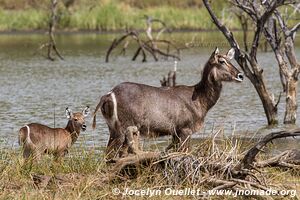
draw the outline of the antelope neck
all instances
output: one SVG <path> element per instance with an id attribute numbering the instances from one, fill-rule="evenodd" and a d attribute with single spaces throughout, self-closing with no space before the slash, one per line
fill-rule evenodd
<path id="1" fill-rule="evenodd" d="M 222 83 L 217 81 L 209 80 L 209 76 L 203 76 L 201 81 L 195 86 L 195 92 L 196 96 L 200 103 L 206 110 L 206 112 L 214 106 L 217 102 L 220 96 L 222 88 Z"/>
<path id="2" fill-rule="evenodd" d="M 72 143 L 74 143 L 77 139 L 80 133 L 80 128 L 82 127 L 76 127 L 73 121 L 71 120 L 69 120 L 67 125 L 65 129 L 71 134 L 72 139 Z"/>

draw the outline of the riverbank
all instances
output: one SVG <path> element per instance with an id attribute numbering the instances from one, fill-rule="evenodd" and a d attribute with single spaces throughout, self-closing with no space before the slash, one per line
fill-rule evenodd
<path id="1" fill-rule="evenodd" d="M 130 29 L 144 30 L 146 27 L 145 15 L 147 15 L 163 21 L 169 29 L 174 30 L 200 31 L 209 30 L 216 30 L 215 24 L 213 24 L 209 15 L 201 0 L 178 1 L 170 0 L 163 1 L 157 0 L 94 0 L 66 0 L 62 1 L 58 1 L 57 12 L 58 17 L 57 30 L 68 32 L 88 31 L 109 32 L 113 31 L 118 32 Z M 50 8 L 50 2 L 46 1 L 26 1 L 12 0 L 10 1 L 0 0 L 0 32 L 28 31 L 46 31 L 48 28 L 49 19 L 51 11 Z M 212 1 L 212 8 L 221 21 L 225 24 L 232 30 L 240 30 L 241 26 L 234 13 L 232 6 L 227 1 L 217 0 Z M 296 24 L 300 16 L 296 13 L 289 22 L 290 25 Z M 153 24 L 153 30 L 158 30 L 163 26 L 157 22 Z"/>
<path id="2" fill-rule="evenodd" d="M 75 31 L 98 31 L 102 32 L 113 31 L 123 31 L 127 28 L 141 29 L 145 29 L 146 25 L 145 15 L 147 15 L 165 22 L 168 28 L 175 30 L 214 30 L 215 26 L 211 22 L 210 18 L 205 8 L 201 5 L 181 8 L 180 5 L 170 5 L 166 4 L 161 6 L 148 6 L 141 8 L 131 4 L 112 0 L 94 3 L 94 5 L 85 5 L 82 0 L 79 3 L 69 8 L 65 7 L 64 5 L 60 5 L 58 9 L 58 19 L 57 29 L 70 32 Z M 21 9 L 0 9 L 0 31 L 24 31 L 47 30 L 50 11 L 46 5 L 38 7 L 25 7 Z M 238 21 L 232 16 L 232 12 L 228 12 L 229 7 L 224 7 L 221 10 L 216 8 L 216 10 L 224 21 L 230 28 L 239 29 Z M 161 29 L 161 24 L 155 22 L 152 28 L 157 29 Z"/>

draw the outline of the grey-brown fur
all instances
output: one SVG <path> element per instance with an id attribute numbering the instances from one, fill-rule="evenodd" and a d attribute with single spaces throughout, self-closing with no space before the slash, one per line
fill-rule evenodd
<path id="1" fill-rule="evenodd" d="M 173 87 L 155 87 L 147 85 L 127 82 L 119 84 L 111 90 L 111 92 L 101 97 L 100 103 L 98 104 L 94 114 L 94 123 L 93 127 L 95 127 L 95 117 L 96 111 L 100 108 L 103 115 L 108 125 L 110 133 L 110 137 L 108 143 L 108 153 L 120 149 L 125 139 L 126 128 L 130 126 L 136 126 L 142 136 L 153 136 L 172 135 L 173 141 L 167 149 L 175 147 L 179 150 L 184 150 L 188 149 L 189 139 L 192 133 L 199 131 L 203 124 L 207 112 L 215 105 L 219 98 L 222 88 L 222 81 L 233 81 L 240 82 L 243 78 L 242 74 L 230 63 L 230 59 L 234 56 L 234 50 L 232 49 L 225 55 L 220 55 L 217 48 L 210 57 L 203 70 L 202 78 L 200 82 L 193 86 L 180 85 Z"/>
<path id="2" fill-rule="evenodd" d="M 31 155 L 33 159 L 38 159 L 42 154 L 47 153 L 53 154 L 57 158 L 62 157 L 67 153 L 69 148 L 75 143 L 79 135 L 81 130 L 85 131 L 86 127 L 84 118 L 89 114 L 89 107 L 86 107 L 82 112 L 72 113 L 71 109 L 66 108 L 66 114 L 69 119 L 66 128 L 51 128 L 42 124 L 34 123 L 29 124 L 23 127 L 19 131 L 19 143 L 23 148 L 23 157 L 28 159 Z"/>

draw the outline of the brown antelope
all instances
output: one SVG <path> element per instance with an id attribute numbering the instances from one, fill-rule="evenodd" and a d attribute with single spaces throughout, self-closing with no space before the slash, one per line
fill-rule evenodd
<path id="1" fill-rule="evenodd" d="M 220 96 L 223 81 L 236 82 L 241 82 L 243 79 L 243 75 L 230 61 L 234 56 L 234 49 L 230 49 L 226 55 L 220 54 L 217 47 L 210 57 L 203 70 L 201 81 L 193 86 L 180 85 L 173 87 L 155 87 L 147 85 L 127 82 L 119 84 L 108 93 L 102 97 L 94 113 L 94 117 L 93 128 L 95 128 L 96 120 L 96 112 L 100 107 L 109 129 L 110 135 L 107 147 L 108 154 L 116 150 L 120 149 L 125 139 L 126 128 L 130 126 L 137 126 L 141 136 L 153 136 L 172 135 L 173 142 L 166 149 L 175 148 L 180 151 L 188 150 L 190 137 L 193 133 L 199 131 L 203 124 L 207 113 L 216 103 Z"/>
<path id="2" fill-rule="evenodd" d="M 42 154 L 47 153 L 53 154 L 55 157 L 57 159 L 63 156 L 67 153 L 69 148 L 75 143 L 79 135 L 81 130 L 85 131 L 86 129 L 85 117 L 90 113 L 88 105 L 82 112 L 73 113 L 69 108 L 66 108 L 66 114 L 68 121 L 66 128 L 51 128 L 47 126 L 37 123 L 33 123 L 26 125 L 19 130 L 19 144 L 23 146 L 23 157 L 27 159 L 30 155 L 34 159 L 39 159 Z"/>

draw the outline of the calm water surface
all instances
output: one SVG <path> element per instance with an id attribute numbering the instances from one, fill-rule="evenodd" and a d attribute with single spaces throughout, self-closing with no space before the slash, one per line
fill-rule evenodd
<path id="1" fill-rule="evenodd" d="M 149 62 L 143 64 L 140 60 L 136 62 L 131 61 L 133 49 L 129 49 L 125 56 L 118 55 L 121 50 L 117 50 L 109 63 L 104 62 L 106 50 L 116 34 L 66 34 L 57 36 L 57 44 L 66 60 L 53 62 L 46 60 L 41 54 L 35 54 L 36 49 L 48 39 L 44 34 L 13 34 L 11 35 L 0 35 L 0 123 L 1 127 L 0 136 L 0 148 L 18 147 L 17 136 L 19 128 L 29 122 L 38 122 L 54 127 L 54 110 L 55 112 L 55 127 L 64 127 L 67 121 L 64 114 L 65 108 L 70 107 L 74 112 L 82 110 L 86 105 L 90 105 L 92 112 L 98 103 L 101 96 L 109 91 L 116 85 L 124 81 L 129 81 L 159 86 L 159 79 L 174 67 L 172 59 L 155 62 L 149 56 Z M 204 128 L 193 137 L 200 138 L 204 135 L 209 135 L 213 130 L 224 129 L 224 134 L 229 135 L 233 133 L 245 137 L 261 136 L 272 130 L 266 127 L 266 121 L 261 103 L 253 87 L 247 79 L 240 84 L 236 83 L 226 83 L 219 102 L 208 114 Z M 225 39 L 217 32 L 210 33 L 175 33 L 166 36 L 181 44 L 188 42 L 194 37 L 199 47 L 183 51 L 178 67 L 177 80 L 178 84 L 195 84 L 200 80 L 201 70 L 215 46 L 219 46 L 220 50 L 225 53 L 228 49 Z M 277 99 L 281 88 L 278 76 L 278 68 L 272 51 L 265 53 L 259 53 L 259 63 L 263 66 L 268 86 Z M 82 135 L 76 145 L 83 145 L 89 147 L 104 147 L 108 138 L 108 130 L 100 113 L 98 113 L 98 122 L 96 130 L 92 130 L 90 126 Z M 282 98 L 279 108 L 279 118 L 282 123 L 284 108 L 284 98 Z M 298 142 L 286 140 L 295 147 L 299 148 Z M 298 46 L 296 52 L 300 58 L 299 39 L 297 39 Z M 169 138 L 157 138 L 157 142 L 167 141 Z M 91 125 L 91 116 L 86 122 Z M 276 127 L 272 129 L 281 129 L 285 127 Z M 297 125 L 300 122 L 298 117 Z"/>

